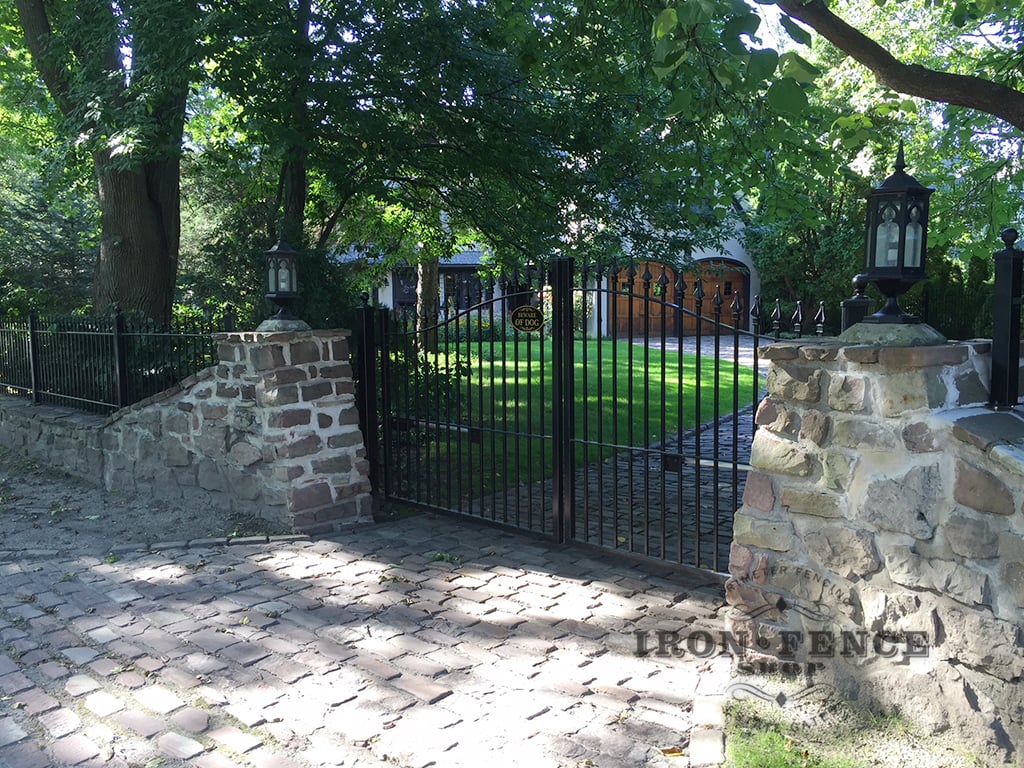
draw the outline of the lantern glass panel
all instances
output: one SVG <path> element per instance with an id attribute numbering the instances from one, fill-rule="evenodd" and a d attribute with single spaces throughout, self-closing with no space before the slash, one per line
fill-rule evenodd
<path id="1" fill-rule="evenodd" d="M 277 272 L 277 259 L 271 256 L 268 260 L 268 293 L 278 293 Z"/>
<path id="2" fill-rule="evenodd" d="M 277 274 L 278 288 L 280 292 L 285 293 L 291 292 L 293 283 L 290 272 L 289 265 L 289 260 L 285 259 L 281 259 L 278 267 Z"/>
<path id="3" fill-rule="evenodd" d="M 920 206 L 915 204 L 910 209 L 908 216 L 908 222 L 906 230 L 906 267 L 919 268 L 921 264 L 923 237 L 923 227 L 920 220 L 921 216 Z"/>
<path id="4" fill-rule="evenodd" d="M 875 267 L 894 268 L 898 266 L 899 246 L 899 227 L 896 222 L 897 208 L 893 203 L 886 203 L 879 213 L 880 221 L 876 230 L 875 249 Z"/>

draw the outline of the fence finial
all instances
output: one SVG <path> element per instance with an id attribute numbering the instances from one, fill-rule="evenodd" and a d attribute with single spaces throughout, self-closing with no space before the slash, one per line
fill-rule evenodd
<path id="1" fill-rule="evenodd" d="M 804 319 L 803 306 L 802 300 L 798 300 L 793 314 L 791 317 L 792 332 L 798 336 L 802 334 L 803 323 Z"/>

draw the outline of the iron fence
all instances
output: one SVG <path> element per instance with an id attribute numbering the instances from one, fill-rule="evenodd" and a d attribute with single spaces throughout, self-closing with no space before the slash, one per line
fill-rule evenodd
<path id="1" fill-rule="evenodd" d="M 488 522 L 669 563 L 721 571 L 727 561 L 732 521 L 748 465 L 756 404 L 764 394 L 756 345 L 793 337 L 823 335 L 827 327 L 824 306 L 754 300 L 748 310 L 739 291 L 724 296 L 723 286 L 698 280 L 690 284 L 660 268 L 600 269 L 557 259 L 547 270 L 486 282 L 478 304 L 455 312 L 435 307 L 425 319 L 404 308 L 390 310 L 371 307 L 365 294 L 352 352 L 361 420 L 374 489 L 384 500 L 474 517 Z M 528 329 L 514 326 L 510 317 L 525 303 L 535 306 L 543 325 Z M 515 290 L 494 290 L 504 283 Z"/>
<path id="2" fill-rule="evenodd" d="M 33 310 L 28 318 L 0 321 L 0 393 L 28 398 L 34 403 L 58 405 L 98 413 L 108 413 L 161 392 L 217 361 L 216 348 L 210 334 L 234 331 L 235 325 L 234 313 L 229 307 L 221 317 L 179 319 L 165 326 L 118 311 L 108 316 L 63 316 L 41 317 Z"/>

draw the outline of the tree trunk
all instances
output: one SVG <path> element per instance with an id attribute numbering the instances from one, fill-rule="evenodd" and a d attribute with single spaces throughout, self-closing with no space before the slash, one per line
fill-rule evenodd
<path id="1" fill-rule="evenodd" d="M 136 10 L 148 21 L 132 28 L 133 73 L 142 78 L 148 73 L 160 73 L 162 86 L 148 103 L 151 113 L 145 124 L 146 158 L 134 163 L 130 157 L 111 157 L 110 141 L 100 136 L 93 153 L 101 218 L 101 244 L 93 285 L 94 312 L 105 313 L 115 304 L 125 311 L 136 311 L 162 323 L 169 322 L 174 294 L 180 236 L 180 153 L 195 41 L 191 36 L 179 38 L 181 46 L 149 45 L 151 35 L 169 35 L 149 6 Z M 102 3 L 89 11 L 92 37 L 76 25 L 82 17 L 57 14 L 61 6 L 40 0 L 16 0 L 19 18 L 33 62 L 62 114 L 77 120 L 99 100 L 112 114 L 124 109 L 129 123 L 132 114 L 123 98 L 127 80 L 118 30 L 130 27 L 121 7 Z M 53 18 L 66 26 L 56 31 L 81 47 L 72 55 L 60 44 L 54 44 Z M 88 116 L 74 126 L 78 136 L 91 136 L 99 126 Z M 90 77 L 73 88 L 75 68 L 81 76 L 86 58 L 90 60 Z M 180 4 L 169 3 L 163 8 L 171 19 L 180 22 Z"/>
<path id="2" fill-rule="evenodd" d="M 309 123 L 307 102 L 313 51 L 310 45 L 309 32 L 311 13 L 311 0 L 300 0 L 295 11 L 295 34 L 294 38 L 295 76 L 291 83 L 291 94 L 288 112 L 290 125 L 281 125 L 282 132 L 293 137 L 285 148 L 280 178 L 280 205 L 283 216 L 278 236 L 300 249 L 305 246 L 305 208 L 308 194 L 307 149 L 305 137 L 309 135 Z"/>
<path id="3" fill-rule="evenodd" d="M 287 157 L 283 163 L 281 173 L 281 181 L 282 191 L 281 198 L 282 220 L 279 237 L 287 241 L 297 248 L 302 248 L 304 241 L 304 215 L 308 186 L 307 172 L 305 159 L 306 153 L 302 146 L 294 145 L 288 148 Z"/>
<path id="4" fill-rule="evenodd" d="M 435 253 L 426 253 L 422 258 L 417 267 L 416 313 L 417 317 L 417 339 L 421 352 L 436 353 L 438 349 L 437 326 L 439 311 L 439 260 Z"/>
<path id="5" fill-rule="evenodd" d="M 101 215 L 101 245 L 94 282 L 94 311 L 106 314 L 114 304 L 126 311 L 136 311 L 161 323 L 169 323 L 175 285 L 180 229 L 179 193 L 179 164 L 177 158 L 150 161 L 137 169 L 116 169 L 107 154 L 94 153 Z"/>

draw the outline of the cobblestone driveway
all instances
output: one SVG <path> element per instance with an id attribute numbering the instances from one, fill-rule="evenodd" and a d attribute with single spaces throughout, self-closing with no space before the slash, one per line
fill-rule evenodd
<path id="1" fill-rule="evenodd" d="M 157 546 L 146 552 L 122 548 L 115 562 L 91 557 L 12 559 L 0 564 L 0 765 L 22 768 L 58 766 L 196 766 L 200 768 L 294 766 L 620 766 L 710 764 L 721 758 L 720 713 L 713 698 L 727 686 L 728 658 L 638 658 L 634 631 L 716 629 L 723 601 L 718 583 L 695 584 L 679 574 L 551 546 L 535 539 L 465 522 L 423 516 L 356 531 L 336 540 L 289 539 L 221 545 Z"/>

